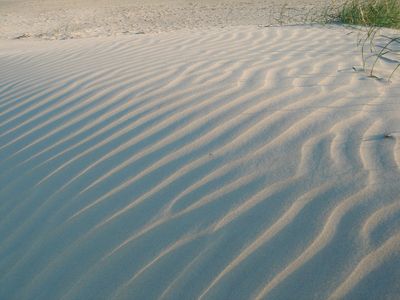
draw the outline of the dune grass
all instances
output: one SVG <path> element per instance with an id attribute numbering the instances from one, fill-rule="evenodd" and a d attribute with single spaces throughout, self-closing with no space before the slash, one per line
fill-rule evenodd
<path id="1" fill-rule="evenodd" d="M 345 2 L 339 14 L 339 19 L 342 23 L 356 25 L 380 27 L 395 28 L 400 28 L 400 0 L 349 0 L 351 1 Z"/>
<path id="2" fill-rule="evenodd" d="M 372 65 L 368 72 L 370 77 L 376 77 L 374 71 L 379 60 L 389 60 L 396 64 L 388 79 L 389 82 L 393 75 L 400 67 L 399 51 L 400 45 L 400 35 L 396 33 L 390 36 L 379 34 L 381 28 L 387 28 L 400 29 L 400 0 L 349 0 L 343 4 L 338 13 L 338 21 L 344 24 L 358 25 L 366 29 L 366 32 L 359 40 L 362 50 L 363 69 L 365 70 L 367 60 L 372 58 Z M 375 48 L 376 39 L 379 35 L 379 42 Z M 369 51 L 366 50 L 368 45 Z"/>
<path id="3" fill-rule="evenodd" d="M 358 33 L 358 44 L 361 48 L 362 60 L 362 68 L 369 76 L 374 78 L 391 80 L 396 71 L 400 71 L 400 33 L 396 30 L 400 29 L 400 0 L 330 0 L 322 11 L 310 9 L 308 14 L 303 15 L 301 24 L 330 24 L 335 23 L 346 24 L 355 28 Z M 290 7 L 285 3 L 275 19 L 280 25 L 296 23 L 297 19 L 293 21 L 290 17 L 291 16 Z M 379 62 L 390 63 L 392 69 L 390 74 L 379 76 L 377 73 Z M 395 30 L 387 30 L 382 28 L 390 28 Z"/>

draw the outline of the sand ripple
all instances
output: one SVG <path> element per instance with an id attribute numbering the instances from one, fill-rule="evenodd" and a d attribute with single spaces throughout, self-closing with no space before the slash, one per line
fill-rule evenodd
<path id="1" fill-rule="evenodd" d="M 291 299 L 395 299 L 399 292 L 400 269 L 399 142 L 399 85 L 376 81 L 352 70 L 353 65 L 359 63 L 359 55 L 354 44 L 355 37 L 342 28 L 297 27 L 263 28 L 239 27 L 235 29 L 169 33 L 128 38 L 55 42 L 9 41 L 0 47 L 0 299 L 7 299 Z"/>

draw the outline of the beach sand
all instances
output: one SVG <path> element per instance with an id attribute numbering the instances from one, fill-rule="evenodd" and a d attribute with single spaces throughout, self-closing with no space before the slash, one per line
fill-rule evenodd
<path id="1" fill-rule="evenodd" d="M 339 26 L 299 26 L 265 27 L 227 25 L 222 28 L 183 28 L 169 32 L 49 41 L 32 36 L 20 40 L 4 39 L 0 41 L 0 299 L 396 299 L 400 292 L 400 153 L 399 74 L 394 75 L 392 82 L 371 78 L 359 71 L 361 60 L 356 31 Z M 394 65 L 380 64 L 377 70 L 385 79 Z"/>
<path id="2" fill-rule="evenodd" d="M 332 6 L 332 0 L 290 0 L 286 1 L 276 0 L 253 0 L 249 1 L 237 0 L 148 0 L 144 1 L 134 0 L 55 0 L 20 0 L 14 1 L 0 0 L 0 38 L 19 38 L 64 39 L 90 37 L 100 37 L 122 35 L 130 35 L 138 33 L 152 33 L 174 31 L 182 29 L 203 29 L 220 27 L 255 25 L 264 26 L 282 24 L 295 24 L 320 20 L 322 15 L 328 7 Z"/>

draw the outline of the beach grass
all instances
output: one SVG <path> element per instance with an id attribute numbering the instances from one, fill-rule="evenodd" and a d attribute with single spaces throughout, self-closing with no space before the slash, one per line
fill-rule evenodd
<path id="1" fill-rule="evenodd" d="M 380 27 L 395 28 L 400 28 L 400 0 L 350 0 L 344 4 L 339 14 L 339 19 L 342 23 L 356 25 Z"/>
<path id="2" fill-rule="evenodd" d="M 389 82 L 395 72 L 400 69 L 400 64 L 398 48 L 400 47 L 400 36 L 396 30 L 400 28 L 400 0 L 349 0 L 342 5 L 338 12 L 337 18 L 340 23 L 360 26 L 366 30 L 359 40 L 361 47 L 363 65 L 363 69 L 366 70 L 367 59 L 373 61 L 368 72 L 370 77 L 377 77 L 374 73 L 379 60 L 390 60 L 396 65 L 388 78 Z M 395 29 L 395 33 L 388 35 L 379 34 L 382 28 L 390 28 Z M 379 36 L 379 42 L 375 39 Z"/>

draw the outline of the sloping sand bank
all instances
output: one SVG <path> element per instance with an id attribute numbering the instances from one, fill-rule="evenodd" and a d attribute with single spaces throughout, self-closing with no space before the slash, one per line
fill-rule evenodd
<path id="1" fill-rule="evenodd" d="M 268 28 L 238 27 L 233 29 L 141 35 L 129 37 L 59 41 L 3 41 L 0 47 L 0 299 L 370 299 L 396 299 L 400 291 L 400 150 L 399 83 L 395 80 L 390 84 L 369 78 L 351 68 L 361 62 L 354 35 L 342 28 L 296 27 Z"/>

